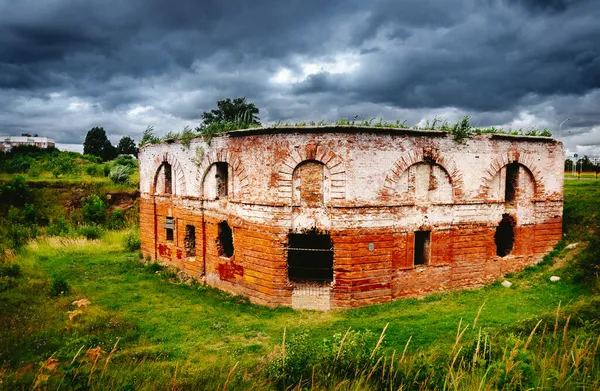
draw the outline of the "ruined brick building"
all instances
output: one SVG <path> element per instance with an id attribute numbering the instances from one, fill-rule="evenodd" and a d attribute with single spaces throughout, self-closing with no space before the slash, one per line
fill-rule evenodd
<path id="1" fill-rule="evenodd" d="M 145 146 L 140 152 L 141 227 L 143 255 L 175 266 L 208 285 L 248 297 L 255 303 L 324 309 L 359 306 L 440 291 L 478 286 L 539 261 L 562 237 L 563 173 L 564 151 L 561 143 L 550 138 L 501 135 L 478 135 L 458 143 L 446 132 L 332 126 L 328 127 L 267 128 L 233 131 L 217 136 L 208 143 L 199 138 L 186 145 L 176 142 Z"/>

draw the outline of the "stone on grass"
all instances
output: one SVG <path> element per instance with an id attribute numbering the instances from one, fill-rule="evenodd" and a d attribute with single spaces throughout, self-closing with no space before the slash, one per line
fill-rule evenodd
<path id="1" fill-rule="evenodd" d="M 572 249 L 577 247 L 579 243 L 572 243 L 566 246 L 567 249 Z"/>
<path id="2" fill-rule="evenodd" d="M 507 280 L 505 280 L 500 284 L 503 286 L 507 288 L 511 287 L 512 285 L 512 283 Z"/>
<path id="3" fill-rule="evenodd" d="M 560 277 L 558 276 L 551 276 L 550 279 L 551 282 L 556 282 L 560 280 Z"/>

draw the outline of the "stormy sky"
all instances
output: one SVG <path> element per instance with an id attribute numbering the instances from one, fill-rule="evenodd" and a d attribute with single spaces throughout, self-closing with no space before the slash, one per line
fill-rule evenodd
<path id="1" fill-rule="evenodd" d="M 595 0 L 287 0 L 283 1 L 245 0 L 160 1 L 156 0 L 0 0 L 0 134 L 18 135 L 24 131 L 54 137 L 60 144 L 81 144 L 91 126 L 104 126 L 114 144 L 125 134 L 138 140 L 146 126 L 153 125 L 158 134 L 200 124 L 201 113 L 215 107 L 217 99 L 244 96 L 259 107 L 262 122 L 309 120 L 334 120 L 344 117 L 379 117 L 389 120 L 406 120 L 412 125 L 436 117 L 452 120 L 469 113 L 476 124 L 518 128 L 547 127 L 564 142 L 570 152 L 600 157 L 600 4 Z"/>

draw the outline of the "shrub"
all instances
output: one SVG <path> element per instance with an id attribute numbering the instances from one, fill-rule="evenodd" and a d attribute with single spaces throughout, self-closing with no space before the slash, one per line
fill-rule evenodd
<path id="1" fill-rule="evenodd" d="M 124 246 L 127 251 L 135 251 L 140 249 L 141 245 L 139 230 L 137 229 L 133 229 L 126 234 L 124 238 Z"/>
<path id="2" fill-rule="evenodd" d="M 102 230 L 100 226 L 96 225 L 84 225 L 79 228 L 78 231 L 79 234 L 89 240 L 95 240 L 100 238 L 102 234 Z"/>
<path id="3" fill-rule="evenodd" d="M 84 170 L 87 174 L 91 176 L 98 177 L 104 176 L 104 165 L 100 164 L 89 164 L 85 166 Z"/>
<path id="4" fill-rule="evenodd" d="M 35 209 L 33 205 L 31 204 L 25 204 L 23 208 L 23 215 L 24 221 L 28 223 L 33 224 L 35 223 L 37 219 L 36 216 L 37 214 Z"/>
<path id="5" fill-rule="evenodd" d="M 67 295 L 70 291 L 70 287 L 65 277 L 61 275 L 55 275 L 52 279 L 50 287 L 50 295 L 53 296 Z"/>
<path id="6" fill-rule="evenodd" d="M 343 334 L 338 333 L 334 335 L 332 340 L 326 339 L 320 344 L 309 338 L 308 332 L 303 332 L 289 337 L 285 342 L 285 359 L 282 355 L 270 361 L 267 367 L 267 376 L 277 384 L 279 388 L 284 389 L 291 384 L 298 384 L 299 380 L 309 378 L 313 372 L 313 368 L 318 367 L 326 368 L 330 376 L 334 375 L 340 378 L 345 378 L 353 376 L 359 368 L 365 368 L 381 357 L 381 353 L 373 351 L 378 342 L 377 335 L 368 330 L 362 331 L 351 331 Z"/>
<path id="7" fill-rule="evenodd" d="M 88 223 L 97 224 L 104 222 L 105 218 L 106 209 L 106 205 L 102 199 L 96 194 L 93 194 L 82 200 L 83 203 L 82 208 L 82 213 L 84 221 Z"/>
<path id="8" fill-rule="evenodd" d="M 129 178 L 129 174 L 130 168 L 127 166 L 119 165 L 115 165 L 112 169 L 109 174 L 109 177 L 113 183 L 122 184 L 127 182 Z"/>
<path id="9" fill-rule="evenodd" d="M 103 164 L 103 175 L 106 177 L 108 177 L 110 173 L 111 170 L 109 165 L 107 164 Z"/>
<path id="10" fill-rule="evenodd" d="M 12 224 L 8 227 L 7 234 L 7 238 L 11 241 L 14 248 L 18 248 L 26 244 L 29 239 L 31 234 L 27 227 L 21 224 L 15 223 L 17 224 Z"/>
<path id="11" fill-rule="evenodd" d="M 71 173 L 75 171 L 75 166 L 73 160 L 73 158 L 66 154 L 62 154 L 52 159 L 48 162 L 48 166 L 50 169 L 54 177 L 57 177 L 61 175 L 65 175 Z"/>
<path id="12" fill-rule="evenodd" d="M 106 226 L 110 229 L 117 230 L 124 228 L 126 225 L 125 215 L 122 209 L 114 209 L 110 214 L 107 220 Z"/>
<path id="13" fill-rule="evenodd" d="M 150 262 L 147 266 L 147 270 L 151 273 L 157 273 L 162 271 L 166 268 L 159 263 L 155 261 L 154 262 Z"/>
<path id="14" fill-rule="evenodd" d="M 16 207 L 22 206 L 31 199 L 31 193 L 29 187 L 26 182 L 25 177 L 21 175 L 15 175 L 9 183 L 5 184 L 0 184 L 0 202 L 15 206 Z"/>
<path id="15" fill-rule="evenodd" d="M 123 155 L 118 157 L 115 161 L 115 165 L 126 166 L 130 168 L 135 168 L 137 167 L 137 163 L 135 159 L 133 159 L 133 157 L 129 155 Z"/>
<path id="16" fill-rule="evenodd" d="M 84 154 L 80 157 L 87 160 L 92 163 L 102 163 L 102 158 L 98 156 L 88 154 Z"/>
<path id="17" fill-rule="evenodd" d="M 36 178 L 40 176 L 41 174 L 41 169 L 38 167 L 31 167 L 28 172 L 28 176 L 33 177 L 31 178 Z"/>
<path id="18" fill-rule="evenodd" d="M 71 229 L 67 223 L 66 218 L 62 216 L 55 219 L 51 221 L 51 222 L 47 228 L 47 234 L 54 236 L 65 236 L 70 235 Z"/>
<path id="19" fill-rule="evenodd" d="M 458 120 L 452 129 L 451 128 L 451 133 L 455 141 L 459 143 L 463 143 L 465 139 L 469 137 L 470 132 L 471 128 L 470 121 L 470 116 L 466 115 L 459 122 Z"/>
<path id="20" fill-rule="evenodd" d="M 18 278 L 22 276 L 22 270 L 20 266 L 18 264 L 14 263 L 0 263 L 0 277 L 3 277 Z"/>
<path id="21" fill-rule="evenodd" d="M 600 239 L 597 237 L 592 237 L 587 247 L 578 254 L 578 266 L 581 272 L 577 274 L 577 280 L 583 281 L 589 283 L 596 283 L 600 278 Z"/>

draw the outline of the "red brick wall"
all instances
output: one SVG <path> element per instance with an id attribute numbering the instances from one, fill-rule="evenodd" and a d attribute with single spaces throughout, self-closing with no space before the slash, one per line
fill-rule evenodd
<path id="1" fill-rule="evenodd" d="M 496 227 L 483 224 L 458 224 L 449 228 L 431 230 L 431 252 L 429 265 L 414 267 L 414 232 L 395 232 L 391 229 L 349 230 L 332 230 L 330 234 L 334 247 L 334 283 L 331 298 L 331 308 L 351 307 L 384 302 L 401 297 L 421 296 L 432 292 L 479 286 L 500 277 L 504 273 L 516 271 L 536 262 L 561 239 L 562 220 L 558 217 L 549 219 L 538 225 L 516 226 L 513 251 L 506 258 L 497 257 L 494 236 Z M 286 254 L 287 232 L 277 228 L 253 224 L 233 218 L 227 220 L 232 230 L 235 250 L 233 256 L 228 258 L 220 254 L 218 243 L 218 224 L 225 218 L 216 216 L 208 216 L 179 207 L 173 200 L 163 197 L 142 197 L 140 205 L 140 224 L 142 248 L 144 255 L 179 268 L 189 276 L 200 280 L 204 278 L 207 284 L 232 293 L 248 296 L 253 302 L 269 305 L 291 305 L 292 286 L 288 283 Z M 186 259 L 184 244 L 185 228 L 187 224 L 196 226 L 196 257 Z M 167 241 L 163 223 L 166 216 L 174 217 L 176 226 L 173 241 Z"/>

